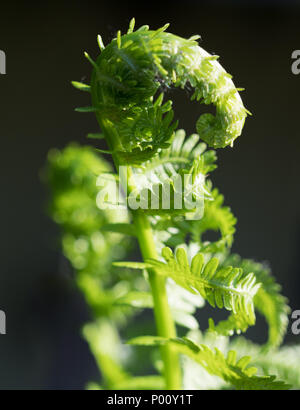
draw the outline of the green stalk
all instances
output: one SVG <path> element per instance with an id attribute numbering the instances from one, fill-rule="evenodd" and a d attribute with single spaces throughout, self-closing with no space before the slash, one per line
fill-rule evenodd
<path id="1" fill-rule="evenodd" d="M 170 338 L 176 337 L 176 330 L 173 318 L 172 318 L 168 301 L 167 296 L 165 279 L 162 277 L 156 274 L 154 270 L 148 270 L 150 284 L 152 292 L 154 304 L 154 311 L 158 335 L 163 337 Z M 136 228 L 139 243 L 144 261 L 150 258 L 158 259 L 154 240 L 151 227 L 147 216 L 139 210 L 133 212 L 134 223 Z M 166 389 L 173 390 L 181 389 L 181 372 L 178 354 L 172 350 L 172 346 L 166 345 L 161 347 L 162 358 L 164 365 L 164 374 L 166 382 Z"/>
<path id="2" fill-rule="evenodd" d="M 173 320 L 168 302 L 167 296 L 165 279 L 156 274 L 154 270 L 149 270 L 149 280 L 153 297 L 154 309 L 154 313 L 158 336 L 168 338 L 172 338 L 176 337 L 176 328 Z M 139 244 L 144 261 L 150 258 L 158 259 L 156 248 L 151 227 L 147 216 L 140 210 L 132 211 L 133 219 L 136 229 Z M 161 346 L 161 354 L 164 367 L 164 375 L 166 383 L 166 389 L 171 390 L 179 390 L 182 388 L 181 379 L 181 372 L 178 353 L 174 351 L 173 347 L 169 345 Z M 106 140 L 112 153 L 113 160 L 117 171 L 119 167 L 119 162 L 117 156 L 113 154 L 120 146 L 119 137 L 109 122 L 103 121 L 98 113 L 95 114 L 101 128 L 107 136 Z M 127 167 L 127 171 L 126 180 L 128 185 L 128 178 L 132 172 L 131 167 Z M 128 194 L 135 188 L 131 186 L 127 186 Z"/>

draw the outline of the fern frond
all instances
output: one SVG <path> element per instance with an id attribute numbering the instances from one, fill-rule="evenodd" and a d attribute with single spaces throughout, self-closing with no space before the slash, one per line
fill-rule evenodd
<path id="1" fill-rule="evenodd" d="M 223 252 L 229 249 L 232 245 L 235 231 L 236 220 L 229 207 L 223 206 L 224 198 L 222 194 L 220 194 L 217 188 L 211 190 L 210 180 L 207 185 L 207 189 L 211 194 L 211 199 L 205 202 L 203 217 L 201 219 L 189 221 L 172 221 L 173 227 L 177 228 L 181 239 L 181 243 L 186 242 L 186 238 L 189 234 L 191 237 L 190 241 L 198 244 L 201 252 L 210 253 L 214 253 Z M 219 231 L 221 238 L 213 242 L 205 240 L 203 237 L 208 231 Z"/>
<path id="2" fill-rule="evenodd" d="M 214 254 L 227 252 L 231 247 L 234 237 L 236 220 L 229 207 L 223 206 L 224 198 L 215 187 L 212 191 L 210 181 L 206 181 L 205 189 L 211 195 L 205 199 L 202 218 L 191 220 L 172 214 L 168 217 L 161 216 L 152 219 L 153 230 L 158 242 L 162 243 L 166 246 L 175 247 L 184 244 L 193 244 L 193 246 L 197 246 L 199 251 L 208 254 Z M 218 231 L 221 237 L 214 241 L 207 240 L 205 236 L 208 231 Z"/>
<path id="3" fill-rule="evenodd" d="M 190 222 L 192 238 L 193 241 L 200 244 L 201 251 L 213 253 L 222 252 L 231 247 L 235 230 L 236 219 L 228 206 L 223 206 L 224 198 L 215 187 L 211 193 L 213 201 L 206 201 L 203 218 Z M 204 242 L 202 237 L 208 230 L 219 231 L 221 235 L 220 239 L 214 242 Z"/>
<path id="4" fill-rule="evenodd" d="M 189 390 L 219 390 L 228 388 L 228 384 L 224 380 L 217 376 L 209 373 L 203 367 L 188 356 L 182 355 L 182 366 L 183 388 Z M 217 336 L 211 332 L 202 333 L 199 329 L 188 332 L 185 337 L 189 339 L 198 345 L 205 345 L 215 352 L 215 347 L 222 352 L 226 357 L 228 350 L 228 346 L 229 338 Z M 238 358 L 248 354 L 241 355 L 238 351 Z M 235 348 L 230 350 L 236 350 Z"/>
<path id="5" fill-rule="evenodd" d="M 215 324 L 213 319 L 209 317 L 209 331 L 214 332 L 220 335 L 225 336 L 231 336 L 235 333 L 239 334 L 242 332 L 246 332 L 247 328 L 248 330 L 249 325 L 248 321 L 242 316 L 231 313 L 227 319 L 226 320 L 222 320 Z"/>
<path id="6" fill-rule="evenodd" d="M 157 273 L 171 278 L 179 285 L 193 293 L 198 293 L 214 307 L 223 308 L 233 312 L 234 314 L 243 316 L 245 321 L 250 325 L 255 323 L 255 316 L 253 304 L 253 299 L 259 288 L 259 284 L 252 273 L 244 275 L 242 269 L 229 267 L 217 269 L 219 262 L 217 258 L 212 258 L 208 263 L 204 264 L 204 255 L 198 254 L 193 258 L 190 267 L 185 249 L 177 248 L 176 258 L 170 248 L 163 248 L 162 255 L 166 263 L 155 260 L 148 260 L 146 266 L 154 268 Z"/>
<path id="7" fill-rule="evenodd" d="M 118 247 L 120 255 L 125 253 L 118 246 L 118 236 L 102 230 L 103 226 L 112 223 L 124 223 L 128 221 L 128 216 L 126 210 L 118 214 L 114 214 L 108 210 L 101 210 L 97 207 L 96 200 L 98 189 L 96 183 L 98 174 L 112 171 L 109 163 L 96 155 L 91 147 L 71 144 L 62 150 L 51 150 L 48 156 L 48 164 L 44 171 L 44 176 L 50 187 L 52 196 L 49 208 L 49 212 L 62 229 L 62 242 L 64 253 L 76 270 L 81 271 L 85 270 L 98 276 L 106 271 L 111 262 L 115 257 Z"/>
<path id="8" fill-rule="evenodd" d="M 141 206 L 145 213 L 152 215 L 161 215 L 165 216 L 174 215 L 195 214 L 195 212 L 202 212 L 204 199 L 210 199 L 211 195 L 206 185 L 205 177 L 207 173 L 215 168 L 214 160 L 216 159 L 214 151 L 205 151 L 207 145 L 203 143 L 198 143 L 199 139 L 198 135 L 194 134 L 185 140 L 185 133 L 183 129 L 176 132 L 175 137 L 169 149 L 162 150 L 159 154 L 150 160 L 145 162 L 142 167 L 133 167 L 129 182 L 130 186 L 134 187 L 134 191 L 130 193 L 142 204 Z"/>
<path id="9" fill-rule="evenodd" d="M 260 346 L 242 337 L 239 337 L 232 340 L 229 347 L 236 350 L 242 355 L 247 354 L 251 355 L 253 365 L 258 368 L 259 372 L 262 374 L 272 374 L 290 384 L 293 389 L 300 390 L 300 369 L 299 365 L 300 355 L 300 346 L 296 345 L 284 346 L 277 350 L 271 350 L 267 351 Z"/>
<path id="10" fill-rule="evenodd" d="M 269 333 L 267 345 L 266 347 L 275 347 L 281 344 L 287 328 L 289 319 L 288 316 L 290 309 L 287 303 L 287 299 L 280 294 L 281 287 L 275 280 L 271 273 L 271 271 L 266 265 L 247 259 L 242 259 L 237 255 L 232 255 L 225 261 L 224 266 L 230 265 L 235 266 L 240 266 L 246 274 L 252 271 L 255 276 L 257 281 L 261 283 L 261 286 L 255 296 L 254 301 L 255 308 L 264 316 L 269 326 Z"/>
<path id="11" fill-rule="evenodd" d="M 168 339 L 160 337 L 150 336 L 142 336 L 131 340 L 127 343 L 134 345 L 147 346 L 171 344 L 177 352 L 187 356 L 204 367 L 207 372 L 211 374 L 219 377 L 239 390 L 287 390 L 290 386 L 284 382 L 276 380 L 276 376 L 256 376 L 257 369 L 249 366 L 251 359 L 249 356 L 244 356 L 237 360 L 237 353 L 231 349 L 225 357 L 219 349 L 212 350 L 207 346 L 202 344 L 198 345 L 189 339 L 185 338 L 180 338 Z"/>
<path id="12" fill-rule="evenodd" d="M 181 169 L 189 169 L 195 159 L 203 155 L 204 162 L 202 171 L 205 174 L 212 171 L 216 168 L 215 160 L 216 162 L 216 154 L 214 150 L 206 150 L 207 146 L 204 142 L 199 142 L 200 138 L 198 134 L 193 134 L 187 138 L 184 130 L 181 129 L 176 131 L 171 144 L 168 148 L 160 151 L 157 156 L 154 157 L 143 165 L 143 172 L 148 173 L 153 172 L 160 177 L 162 174 L 165 179 L 177 173 Z"/>
<path id="13" fill-rule="evenodd" d="M 162 103 L 162 98 L 153 99 L 162 84 L 164 88 L 176 87 L 185 88 L 188 83 L 194 90 L 192 98 L 205 104 L 213 104 L 216 108 L 216 115 L 208 114 L 201 115 L 196 124 L 197 131 L 202 139 L 210 146 L 217 148 L 232 145 L 234 141 L 241 133 L 247 113 L 238 92 L 229 75 L 216 60 L 216 56 L 212 56 L 200 47 L 194 37 L 186 39 L 174 35 L 165 31 L 166 26 L 153 32 L 146 26 L 134 31 L 131 27 L 127 34 L 121 36 L 120 31 L 112 42 L 104 47 L 102 40 L 98 38 L 101 53 L 95 61 L 85 52 L 86 57 L 94 68 L 91 83 L 92 104 L 100 125 L 107 136 L 109 145 L 124 164 L 140 164 L 157 154 L 161 148 L 167 148 L 177 126 L 177 122 L 172 122 L 173 116 L 170 102 Z M 79 89 L 83 86 L 74 83 Z"/>
<path id="14" fill-rule="evenodd" d="M 178 284 L 193 293 L 196 291 L 214 307 L 225 308 L 237 314 L 244 316 L 251 325 L 255 322 L 255 317 L 253 305 L 253 298 L 259 288 L 259 284 L 257 283 L 253 274 L 249 274 L 243 277 L 242 269 L 229 267 L 222 269 L 217 269 L 219 263 L 217 258 L 212 258 L 208 263 L 204 264 L 204 255 L 198 254 L 193 258 L 190 268 L 187 257 L 186 252 L 183 248 L 177 248 L 176 259 L 170 248 L 163 248 L 162 255 L 167 263 L 151 260 L 150 262 L 153 268 L 161 274 L 169 276 Z"/>
<path id="15" fill-rule="evenodd" d="M 163 94 L 153 104 L 150 101 L 147 108 L 136 106 L 127 112 L 125 117 L 123 112 L 120 113 L 120 124 L 118 128 L 119 137 L 121 141 L 124 151 L 117 151 L 117 154 L 123 164 L 133 163 L 137 164 L 142 163 L 154 156 L 160 150 L 169 146 L 175 130 L 179 122 L 172 122 L 174 115 L 172 108 L 172 102 L 168 101 L 162 105 Z"/>

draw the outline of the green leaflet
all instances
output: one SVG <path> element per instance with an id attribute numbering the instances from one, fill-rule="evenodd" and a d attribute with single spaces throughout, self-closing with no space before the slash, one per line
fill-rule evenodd
<path id="1" fill-rule="evenodd" d="M 202 219 L 195 221 L 189 222 L 193 241 L 200 244 L 201 251 L 210 253 L 223 252 L 232 246 L 235 229 L 236 220 L 229 207 L 223 206 L 224 198 L 215 187 L 211 193 L 213 200 L 205 203 L 204 215 Z M 221 235 L 220 239 L 214 242 L 207 242 L 203 241 L 202 237 L 208 230 L 219 231 Z"/>
<path id="2" fill-rule="evenodd" d="M 111 168 L 109 163 L 96 155 L 91 147 L 71 144 L 62 150 L 50 150 L 48 157 L 48 164 L 44 171 L 44 178 L 49 184 L 52 195 L 49 208 L 49 212 L 53 218 L 62 228 L 62 242 L 64 253 L 76 270 L 93 273 L 97 276 L 103 276 L 109 270 L 111 261 L 115 259 L 116 255 L 122 257 L 128 244 L 129 238 L 124 239 L 124 248 L 119 247 L 119 237 L 103 229 L 107 225 L 121 226 L 128 223 L 128 215 L 126 210 L 115 213 L 106 210 L 102 210 L 97 207 L 96 199 L 98 192 L 96 182 L 99 174 L 110 172 Z"/>
<path id="3" fill-rule="evenodd" d="M 104 215 L 108 217 L 108 213 L 103 213 L 96 209 L 95 198 L 97 194 L 96 179 L 100 173 L 112 171 L 109 163 L 96 155 L 91 147 L 87 146 L 83 146 L 73 143 L 62 150 L 52 149 L 48 155 L 48 162 L 43 174 L 44 178 L 49 185 L 53 195 L 51 202 L 50 211 L 56 220 L 66 229 L 73 232 L 77 232 L 86 234 L 98 228 L 103 223 Z M 75 218 L 74 211 L 77 206 L 77 210 L 81 208 L 90 210 Z M 96 211 L 98 217 L 94 216 Z"/>
<path id="4" fill-rule="evenodd" d="M 231 336 L 236 332 L 238 335 L 242 332 L 246 332 L 249 326 L 248 322 L 243 316 L 234 314 L 231 313 L 227 319 L 218 322 L 216 326 L 212 318 L 209 319 L 209 330 L 223 336 Z"/>
<path id="5" fill-rule="evenodd" d="M 251 359 L 249 356 L 243 356 L 238 361 L 236 351 L 230 350 L 226 357 L 216 347 L 214 351 L 205 345 L 198 345 L 186 338 L 169 339 L 153 336 L 142 336 L 130 340 L 128 343 L 133 345 L 144 346 L 163 345 L 169 343 L 180 353 L 186 355 L 196 362 L 203 366 L 208 373 L 219 377 L 239 390 L 287 390 L 290 386 L 282 381 L 277 381 L 275 376 L 256 376 L 257 369 L 249 366 Z"/>
<path id="6" fill-rule="evenodd" d="M 249 324 L 255 324 L 255 316 L 253 304 L 253 299 L 260 286 L 252 273 L 244 275 L 242 269 L 229 267 L 217 269 L 219 263 L 217 258 L 212 258 L 208 263 L 204 264 L 204 256 L 198 253 L 192 260 L 190 267 L 186 252 L 183 248 L 178 248 L 175 257 L 170 248 L 163 248 L 162 255 L 166 261 L 166 263 L 155 260 L 149 260 L 148 263 L 158 273 L 171 278 L 178 284 L 189 291 L 195 293 L 199 292 L 203 298 L 207 300 L 213 307 L 225 308 L 237 315 L 243 316 L 244 320 Z"/>
<path id="7" fill-rule="evenodd" d="M 194 134 L 185 139 L 185 130 L 178 130 L 169 148 L 160 151 L 158 155 L 147 161 L 141 167 L 133 167 L 129 184 L 135 187 L 134 193 L 141 203 L 145 201 L 142 207 L 147 214 L 167 216 L 172 215 L 182 215 L 190 213 L 195 213 L 197 206 L 201 207 L 200 201 L 206 198 L 211 199 L 211 195 L 206 185 L 205 176 L 217 166 L 214 163 L 216 159 L 215 152 L 211 150 L 206 152 L 206 144 L 199 142 L 199 136 Z"/>
<path id="8" fill-rule="evenodd" d="M 124 35 L 118 35 L 111 43 L 104 47 L 102 40 L 98 40 L 101 53 L 95 61 L 85 54 L 93 66 L 93 73 L 90 86 L 93 109 L 96 113 L 100 125 L 108 138 L 108 142 L 123 163 L 138 164 L 154 156 L 160 149 L 168 147 L 177 125 L 173 120 L 173 113 L 170 102 L 162 103 L 162 96 L 154 101 L 154 97 L 160 86 L 185 88 L 188 83 L 194 90 L 192 98 L 205 104 L 213 104 L 216 108 L 216 115 L 208 114 L 201 115 L 196 124 L 197 131 L 202 139 L 215 149 L 233 144 L 234 140 L 240 135 L 247 115 L 240 96 L 229 75 L 216 60 L 218 56 L 212 56 L 200 47 L 194 38 L 185 39 L 164 31 L 166 27 L 152 32 L 146 26 L 136 31 L 131 31 Z M 74 87 L 89 91 L 88 86 L 74 82 Z"/>
<path id="9" fill-rule="evenodd" d="M 185 248 L 177 248 L 176 258 L 170 248 L 164 247 L 161 254 L 167 263 L 162 262 L 155 260 L 148 260 L 147 263 L 131 262 L 117 262 L 113 264 L 117 266 L 135 269 L 141 269 L 154 268 L 157 273 L 173 279 L 178 285 L 195 294 L 199 293 L 202 297 L 208 301 L 213 307 L 224 308 L 232 312 L 234 323 L 240 329 L 244 331 L 244 327 L 255 324 L 255 315 L 253 301 L 254 297 L 260 286 L 253 273 L 243 274 L 242 269 L 229 266 L 217 270 L 219 262 L 217 258 L 212 258 L 205 265 L 203 254 L 199 253 L 193 258 L 190 266 Z M 231 321 L 225 325 L 225 329 L 229 328 L 228 333 L 230 333 L 233 325 Z M 212 321 L 210 324 L 211 330 L 221 331 L 220 326 L 216 330 Z"/>
<path id="10" fill-rule="evenodd" d="M 219 377 L 215 375 L 208 373 L 206 369 L 197 362 L 184 354 L 181 358 L 183 375 L 183 388 L 190 390 L 211 390 L 228 389 L 229 384 Z M 202 333 L 199 329 L 190 331 L 184 336 L 198 345 L 205 345 L 213 351 L 217 348 L 226 357 L 229 350 L 236 350 L 238 358 L 250 354 L 246 353 L 240 354 L 239 350 L 234 348 L 230 349 L 228 348 L 229 342 L 229 338 L 225 337 L 216 336 L 216 333 L 208 332 Z"/>
<path id="11" fill-rule="evenodd" d="M 300 370 L 299 366 L 300 354 L 300 345 L 295 345 L 285 346 L 275 351 L 271 350 L 267 352 L 260 346 L 249 341 L 242 337 L 234 338 L 229 347 L 236 350 L 241 354 L 250 354 L 252 358 L 252 362 L 259 370 L 263 374 L 273 374 L 289 383 L 293 389 L 300 390 Z"/>
<path id="12" fill-rule="evenodd" d="M 173 139 L 171 145 L 167 148 L 159 152 L 158 155 L 152 158 L 144 164 L 142 169 L 146 174 L 152 172 L 159 178 L 166 179 L 172 175 L 176 174 L 181 169 L 189 169 L 195 159 L 201 156 L 203 157 L 203 167 L 202 172 L 205 174 L 212 171 L 216 168 L 216 156 L 215 151 L 212 150 L 206 151 L 207 146 L 204 142 L 199 142 L 200 138 L 198 134 L 193 134 L 187 138 L 184 129 L 181 129 L 176 131 Z"/>
<path id="13" fill-rule="evenodd" d="M 275 347 L 281 344 L 288 325 L 288 315 L 290 311 L 286 298 L 280 294 L 281 286 L 275 282 L 275 280 L 271 273 L 270 269 L 266 265 L 247 259 L 242 259 L 237 255 L 233 255 L 228 257 L 224 264 L 226 267 L 227 265 L 240 266 L 244 271 L 246 275 L 249 272 L 253 272 L 256 278 L 261 284 L 261 286 L 254 298 L 254 303 L 257 310 L 265 317 L 269 327 L 269 335 L 267 345 L 267 347 Z"/>
<path id="14" fill-rule="evenodd" d="M 159 149 L 166 148 L 170 145 L 171 140 L 178 125 L 177 121 L 173 122 L 174 113 L 171 108 L 172 106 L 169 101 L 162 105 L 162 99 L 158 98 L 154 104 L 148 103 L 147 108 L 136 107 L 129 110 L 127 118 L 122 113 L 120 114 L 121 120 L 118 129 L 118 134 L 123 146 L 128 149 L 124 151 L 117 150 L 117 155 L 122 163 L 133 163 L 138 164 L 143 163 L 157 153 Z M 139 141 L 137 145 L 135 141 Z M 141 141 L 141 134 L 143 138 Z"/>
<path id="15" fill-rule="evenodd" d="M 235 230 L 236 220 L 229 207 L 223 206 L 224 198 L 216 188 L 211 191 L 211 185 L 209 180 L 206 185 L 206 189 L 210 194 L 210 198 L 204 202 L 204 210 L 202 218 L 188 221 L 186 220 L 172 217 L 165 220 L 155 220 L 153 223 L 154 229 L 169 232 L 169 236 L 165 235 L 164 243 L 168 246 L 173 247 L 187 242 L 188 236 L 191 243 L 199 244 L 199 250 L 204 253 L 214 254 L 228 251 L 231 247 L 233 242 Z M 209 231 L 218 231 L 220 234 L 220 238 L 212 242 L 205 239 L 204 235 Z"/>
<path id="16" fill-rule="evenodd" d="M 81 91 L 85 91 L 90 92 L 90 86 L 89 86 L 85 84 L 80 82 L 72 81 L 72 84 L 73 86 Z"/>
<path id="17" fill-rule="evenodd" d="M 215 167 L 214 163 L 216 158 L 214 151 L 205 151 L 207 145 L 203 143 L 198 143 L 200 137 L 195 133 L 184 142 L 185 134 L 183 130 L 179 130 L 176 134 L 174 139 L 170 148 L 161 152 L 158 156 L 146 162 L 140 167 L 134 167 L 127 171 L 128 175 L 128 184 L 131 188 L 127 201 L 130 207 L 132 198 L 143 211 L 149 215 L 186 215 L 186 217 L 193 217 L 198 212 L 202 212 L 205 198 L 211 199 L 211 195 L 207 186 L 205 179 L 207 172 L 212 171 Z M 103 229 L 133 235 L 135 234 L 133 226 L 119 224 L 114 226 L 111 224 L 108 226 L 104 226 Z"/>

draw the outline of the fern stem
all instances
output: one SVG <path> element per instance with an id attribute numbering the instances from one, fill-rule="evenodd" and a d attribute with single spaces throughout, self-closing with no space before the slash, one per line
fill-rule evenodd
<path id="1" fill-rule="evenodd" d="M 158 336 L 169 338 L 176 338 L 176 329 L 174 321 L 171 314 L 167 296 L 165 278 L 155 273 L 155 270 L 151 269 L 148 271 L 154 306 L 154 313 Z M 136 228 L 139 244 L 144 261 L 150 258 L 158 259 L 155 243 L 150 223 L 147 216 L 139 210 L 132 211 L 133 220 Z M 175 352 L 173 346 L 165 345 L 161 347 L 161 354 L 164 367 L 164 374 L 166 385 L 166 389 L 171 390 L 178 390 L 182 388 L 180 363 L 178 353 Z M 112 158 L 116 168 L 119 169 L 119 159 L 115 153 L 117 148 L 121 145 L 117 134 L 108 122 L 103 121 L 99 113 L 96 113 L 97 120 L 101 128 L 106 136 L 106 140 L 112 153 Z M 125 179 L 128 185 L 129 176 L 133 169 L 128 166 L 126 171 L 127 175 Z M 128 192 L 136 187 L 127 186 Z"/>
<path id="2" fill-rule="evenodd" d="M 154 311 L 158 335 L 163 337 L 170 338 L 176 337 L 176 330 L 173 318 L 172 318 L 168 302 L 166 289 L 165 278 L 156 274 L 154 270 L 149 270 L 149 280 L 152 292 L 154 304 Z M 142 254 L 144 260 L 151 258 L 158 259 L 154 240 L 151 227 L 148 218 L 139 210 L 133 212 L 134 223 L 137 231 L 138 239 Z M 164 365 L 164 374 L 166 382 L 166 388 L 172 390 L 181 389 L 181 372 L 178 354 L 174 351 L 172 346 L 166 345 L 161 347 L 162 358 Z"/>

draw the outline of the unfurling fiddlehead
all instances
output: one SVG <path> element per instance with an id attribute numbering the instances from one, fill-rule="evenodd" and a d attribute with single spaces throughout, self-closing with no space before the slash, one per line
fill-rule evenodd
<path id="1" fill-rule="evenodd" d="M 124 163 L 140 163 L 156 154 L 158 150 L 168 147 L 177 124 L 173 119 L 172 102 L 168 101 L 162 105 L 162 96 L 154 98 L 162 84 L 167 88 L 172 86 L 183 88 L 188 84 L 194 89 L 192 98 L 205 104 L 213 104 L 216 109 L 216 115 L 202 113 L 196 124 L 198 135 L 211 147 L 218 148 L 232 145 L 234 141 L 241 133 L 247 113 L 239 94 L 232 81 L 230 76 L 217 61 L 218 56 L 211 55 L 198 45 L 196 36 L 185 39 L 164 31 L 169 25 L 155 31 L 149 30 L 147 25 L 134 32 L 132 23 L 128 33 L 122 36 L 119 31 L 117 37 L 106 48 L 99 37 L 101 53 L 95 62 L 86 54 L 94 68 L 90 87 L 75 83 L 79 88 L 92 91 L 92 106 L 91 110 L 95 112 L 101 126 L 109 135 L 109 146 Z"/>
<path id="2" fill-rule="evenodd" d="M 244 331 L 255 322 L 255 307 L 266 316 L 271 329 L 268 346 L 277 346 L 283 337 L 288 309 L 284 300 L 278 294 L 279 287 L 251 264 L 242 269 L 238 261 L 234 260 L 231 267 L 229 255 L 235 229 L 236 220 L 227 206 L 223 206 L 223 197 L 206 177 L 215 167 L 216 154 L 213 150 L 206 150 L 207 146 L 214 148 L 232 146 L 234 141 L 241 133 L 247 112 L 230 76 L 217 61 L 217 57 L 206 52 L 197 43 L 198 36 L 184 39 L 165 31 L 168 25 L 152 32 L 147 25 L 135 31 L 133 19 L 126 35 L 119 33 L 105 48 L 99 35 L 98 42 L 101 53 L 95 61 L 85 53 L 93 68 L 90 86 L 73 81 L 75 88 L 91 93 L 92 106 L 76 110 L 95 113 L 103 134 L 89 134 L 93 138 L 105 138 L 109 149 L 102 152 L 111 154 L 116 167 L 125 165 L 126 181 L 126 202 L 132 192 L 137 192 L 137 197 L 142 197 L 142 190 L 157 191 L 158 206 L 150 209 L 146 207 L 132 208 L 127 216 L 126 223 L 107 223 L 100 226 L 103 232 L 117 232 L 137 238 L 144 262 L 120 262 L 113 265 L 130 269 L 146 269 L 151 292 L 140 291 L 134 287 L 110 304 L 119 307 L 127 304 L 131 308 L 153 308 L 158 337 L 142 337 L 137 344 L 157 345 L 161 347 L 163 386 L 169 389 L 178 389 L 182 388 L 181 368 L 177 354 L 183 354 L 191 358 L 209 373 L 219 377 L 228 385 L 237 388 L 287 388 L 284 383 L 274 381 L 273 376 L 257 377 L 253 368 L 246 369 L 250 359 L 244 356 L 237 363 L 235 352 L 229 352 L 227 356 L 204 345 L 195 346 L 190 339 L 177 339 L 175 323 L 199 332 L 197 321 L 190 321 L 191 314 L 206 301 L 213 307 L 224 308 L 231 312 L 229 318 L 215 325 L 211 318 L 207 335 L 230 335 Z M 194 89 L 190 99 L 215 106 L 215 115 L 207 113 L 200 116 L 196 123 L 196 133 L 187 138 L 184 130 L 177 130 L 171 101 L 165 101 L 161 88 L 168 89 L 173 87 Z M 178 177 L 189 176 L 180 192 L 181 200 L 185 198 L 186 190 L 194 197 L 201 198 L 204 204 L 204 214 L 197 214 L 201 218 L 190 218 L 188 214 L 193 208 L 175 206 L 175 198 L 169 208 L 164 208 L 161 192 L 157 187 L 169 184 L 175 197 Z M 220 238 L 213 242 L 205 240 L 205 234 L 211 230 L 220 232 Z M 110 384 L 115 387 L 120 382 L 119 377 Z M 139 176 L 139 184 L 134 180 L 134 176 Z M 119 181 L 122 186 L 122 176 L 120 171 Z"/>

